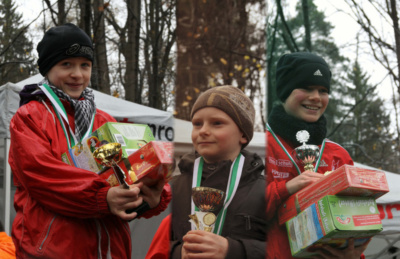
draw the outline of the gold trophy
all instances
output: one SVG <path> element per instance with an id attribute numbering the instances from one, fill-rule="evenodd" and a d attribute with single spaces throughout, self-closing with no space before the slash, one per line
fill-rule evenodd
<path id="1" fill-rule="evenodd" d="M 108 143 L 97 148 L 93 153 L 93 156 L 97 162 L 107 167 L 111 167 L 117 180 L 122 187 L 126 189 L 130 188 L 128 183 L 126 181 L 126 176 L 123 170 L 118 164 L 122 158 L 122 151 L 121 144 L 117 143 Z M 126 213 L 129 214 L 133 212 L 137 212 L 138 217 L 139 216 L 150 208 L 147 202 L 143 200 L 142 204 L 135 208 L 126 210 Z"/>
<path id="2" fill-rule="evenodd" d="M 103 145 L 98 148 L 93 152 L 93 156 L 97 162 L 104 166 L 113 168 L 114 173 L 116 178 L 119 183 L 124 188 L 129 190 L 129 186 L 125 180 L 126 176 L 123 170 L 119 167 L 118 162 L 120 162 L 122 158 L 122 151 L 121 144 L 117 143 L 108 143 L 104 145 Z"/>
<path id="3" fill-rule="evenodd" d="M 293 150 L 292 154 L 296 159 L 296 160 L 301 162 L 304 166 L 304 170 L 314 171 L 315 170 L 313 164 L 319 157 L 319 151 L 320 153 L 319 146 L 306 144 L 310 137 L 309 133 L 305 130 L 302 130 L 298 132 L 297 131 L 296 138 L 302 145 L 298 147 Z"/>
<path id="4" fill-rule="evenodd" d="M 189 215 L 190 219 L 189 221 L 195 225 L 197 230 L 203 230 L 209 232 L 213 232 L 214 227 L 217 217 L 213 212 L 218 211 L 223 205 L 225 197 L 225 192 L 220 190 L 208 187 L 193 187 L 192 190 L 192 197 L 194 204 L 198 207 L 200 211 L 196 211 L 195 214 Z"/>

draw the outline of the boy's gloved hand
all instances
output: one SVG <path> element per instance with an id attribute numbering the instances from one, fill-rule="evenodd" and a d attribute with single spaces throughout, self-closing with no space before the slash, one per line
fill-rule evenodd
<path id="1" fill-rule="evenodd" d="M 223 259 L 226 257 L 228 250 L 228 240 L 221 236 L 217 235 L 213 233 L 200 230 L 194 230 L 188 232 L 183 238 L 184 243 L 182 247 L 182 254 L 181 258 L 184 259 L 188 258 L 189 254 L 191 258 L 212 259 Z"/>

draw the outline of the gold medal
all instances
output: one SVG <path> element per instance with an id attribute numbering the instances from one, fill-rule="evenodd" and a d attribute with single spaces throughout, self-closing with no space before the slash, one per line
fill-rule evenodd
<path id="1" fill-rule="evenodd" d="M 203 218 L 203 222 L 207 225 L 209 226 L 215 223 L 216 219 L 216 218 L 215 214 L 210 212 L 210 213 L 205 214 Z"/>

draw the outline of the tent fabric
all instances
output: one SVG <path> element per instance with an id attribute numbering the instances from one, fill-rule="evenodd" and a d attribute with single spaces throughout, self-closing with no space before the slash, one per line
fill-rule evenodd
<path id="1" fill-rule="evenodd" d="M 19 95 L 20 87 L 14 84 L 10 83 L 6 83 L 6 84 L 0 87 L 0 138 L 10 138 L 9 126 L 11 119 L 17 110 L 19 106 Z"/>
<path id="2" fill-rule="evenodd" d="M 384 170 L 389 187 L 389 192 L 380 197 L 376 200 L 380 214 L 382 222 L 383 231 L 378 234 L 381 235 L 389 235 L 397 233 L 400 233 L 400 175 L 385 171 Z M 379 170 L 359 163 L 355 163 L 355 166 L 368 169 L 375 170 Z"/>
<path id="3" fill-rule="evenodd" d="M 174 136 L 173 125 L 173 117 L 172 113 L 155 109 L 124 100 L 93 90 L 95 97 L 96 107 L 108 113 L 118 121 L 122 122 L 143 124 L 147 124 L 152 128 L 155 138 L 159 140 L 172 141 Z M 9 124 L 12 117 L 18 108 L 19 104 L 19 93 L 25 85 L 32 84 L 40 82 L 44 77 L 38 74 L 15 84 L 11 83 L 7 83 L 0 87 L 0 113 L 1 117 L 0 122 L 0 138 L 10 138 L 9 128 Z"/>

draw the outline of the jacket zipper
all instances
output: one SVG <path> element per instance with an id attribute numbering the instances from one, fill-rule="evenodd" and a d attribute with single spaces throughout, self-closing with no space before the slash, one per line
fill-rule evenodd
<path id="1" fill-rule="evenodd" d="M 46 235 L 43 240 L 40 246 L 39 245 L 39 250 L 40 250 L 42 249 L 45 242 L 49 235 L 50 230 L 53 223 L 56 217 L 57 216 L 54 216 L 49 225 Z"/>

